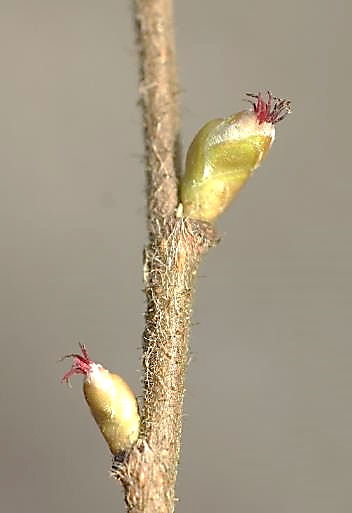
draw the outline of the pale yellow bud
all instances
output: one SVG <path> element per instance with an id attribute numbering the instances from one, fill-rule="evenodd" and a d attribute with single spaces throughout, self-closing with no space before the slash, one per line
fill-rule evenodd
<path id="1" fill-rule="evenodd" d="M 121 377 L 112 373 L 100 365 L 91 361 L 84 345 L 80 344 L 82 355 L 76 354 L 66 355 L 75 359 L 71 368 L 63 377 L 62 381 L 68 381 L 70 377 L 76 374 L 84 374 L 83 388 L 85 397 L 91 412 L 113 455 L 118 455 L 128 450 L 138 438 L 140 423 L 137 400 L 131 389 Z"/>
<path id="2" fill-rule="evenodd" d="M 181 182 L 181 199 L 185 216 L 212 222 L 223 212 L 267 154 L 275 138 L 275 129 L 274 124 L 282 119 L 290 109 L 289 101 L 273 98 L 269 92 L 269 100 L 265 103 L 261 95 L 253 95 L 258 100 L 253 102 L 253 110 L 245 110 L 225 119 L 216 119 L 209 122 L 200 130 L 194 139 L 188 151 L 186 161 L 186 170 Z"/>

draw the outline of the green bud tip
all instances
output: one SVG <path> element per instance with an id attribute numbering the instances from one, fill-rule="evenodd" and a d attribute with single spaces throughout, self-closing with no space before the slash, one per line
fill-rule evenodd
<path id="1" fill-rule="evenodd" d="M 264 98 L 261 93 L 255 94 L 247 93 L 248 99 L 253 109 L 242 111 L 228 118 L 211 120 L 198 133 L 191 144 L 187 154 L 186 163 L 186 170 L 181 182 L 181 201 L 183 205 L 184 215 L 194 218 L 212 222 L 224 211 L 255 169 L 260 165 L 263 159 L 271 147 L 275 137 L 275 124 L 282 120 L 291 110 L 290 101 L 277 98 L 268 91 L 268 100 Z"/>

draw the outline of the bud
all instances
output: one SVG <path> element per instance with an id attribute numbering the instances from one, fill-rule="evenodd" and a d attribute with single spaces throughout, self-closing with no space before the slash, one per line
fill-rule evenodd
<path id="1" fill-rule="evenodd" d="M 123 379 L 119 376 L 110 372 L 106 369 L 90 360 L 85 345 L 79 344 L 83 355 L 75 354 L 71 354 L 64 357 L 74 357 L 71 369 L 63 376 L 62 381 L 69 382 L 70 377 L 76 374 L 84 374 L 83 388 L 85 397 L 92 414 L 102 433 L 113 455 L 121 455 L 131 447 L 138 437 L 140 422 L 137 400 L 131 389 Z"/>
<path id="2" fill-rule="evenodd" d="M 260 92 L 258 95 L 248 94 L 252 109 L 242 111 L 226 119 L 216 119 L 209 122 L 200 130 L 192 142 L 187 154 L 186 163 L 186 170 L 181 182 L 181 201 L 183 206 L 184 215 L 194 218 L 212 222 L 222 213 L 245 183 L 255 169 L 259 166 L 271 147 L 275 137 L 275 129 L 274 124 L 282 120 L 291 110 L 289 101 L 276 98 L 268 91 L 268 98 L 266 102 Z"/>

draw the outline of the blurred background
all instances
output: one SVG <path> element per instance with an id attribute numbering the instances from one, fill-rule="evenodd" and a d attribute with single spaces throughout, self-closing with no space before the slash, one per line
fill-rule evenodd
<path id="1" fill-rule="evenodd" d="M 242 109 L 244 93 L 268 90 L 293 102 L 294 113 L 277 128 L 277 138 L 270 155 L 217 226 L 223 242 L 209 253 L 201 268 L 194 313 L 180 470 L 177 491 L 179 512 L 206 513 L 231 510 L 240 513 L 350 513 L 352 509 L 351 300 L 351 137 L 350 4 L 343 1 L 244 2 L 179 0 L 175 4 L 184 150 L 200 126 L 210 119 L 230 115 Z M 141 334 L 143 329 L 142 252 L 146 240 L 143 147 L 138 89 L 137 58 L 129 0 L 0 0 L 0 186 L 1 464 L 1 492 L 2 512 L 124 512 L 121 489 L 108 476 L 110 456 L 82 398 L 80 377 L 72 379 L 72 390 L 59 383 L 70 362 L 57 362 L 62 355 L 78 350 L 78 341 L 86 343 L 92 358 L 122 375 L 140 396 Z"/>

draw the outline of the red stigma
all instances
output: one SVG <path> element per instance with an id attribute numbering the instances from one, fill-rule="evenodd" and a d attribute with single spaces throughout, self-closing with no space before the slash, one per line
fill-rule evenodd
<path id="1" fill-rule="evenodd" d="M 72 357 L 74 358 L 72 366 L 70 370 L 64 374 L 63 378 L 62 378 L 61 382 L 67 382 L 68 384 L 70 378 L 76 374 L 80 374 L 87 375 L 91 368 L 92 362 L 89 357 L 87 350 L 84 344 L 80 343 L 79 344 L 83 356 L 74 353 L 66 355 L 61 360 Z"/>
<path id="2" fill-rule="evenodd" d="M 247 96 L 256 100 L 254 101 L 251 99 L 247 99 L 253 107 L 253 109 L 256 114 L 258 123 L 261 124 L 265 122 L 273 124 L 277 123 L 286 117 L 291 111 L 291 102 L 288 100 L 278 98 L 273 96 L 271 92 L 267 90 L 268 99 L 266 102 L 263 96 L 260 91 L 258 94 L 247 93 Z"/>

